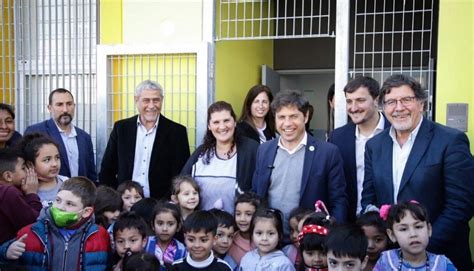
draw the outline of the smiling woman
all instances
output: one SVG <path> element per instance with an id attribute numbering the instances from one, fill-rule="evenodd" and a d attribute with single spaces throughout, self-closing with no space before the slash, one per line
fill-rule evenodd
<path id="1" fill-rule="evenodd" d="M 0 103 L 0 149 L 14 145 L 21 137 L 19 133 L 15 131 L 15 115 L 12 107 L 8 104 Z"/>
<path id="2" fill-rule="evenodd" d="M 211 209 L 216 205 L 222 205 L 225 211 L 233 213 L 235 195 L 251 189 L 251 182 L 253 173 L 255 166 L 255 160 L 258 144 L 256 141 L 240 136 L 236 131 L 236 117 L 231 105 L 224 101 L 220 101 L 211 105 L 208 109 L 207 117 L 208 129 L 204 138 L 203 145 L 199 146 L 187 162 L 182 171 L 183 174 L 190 174 L 195 178 L 201 189 L 201 207 L 205 210 Z"/>

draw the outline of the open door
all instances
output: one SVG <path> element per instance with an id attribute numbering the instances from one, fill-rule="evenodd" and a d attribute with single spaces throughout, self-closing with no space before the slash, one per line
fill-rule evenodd
<path id="1" fill-rule="evenodd" d="M 275 96 L 280 90 L 280 74 L 269 67 L 265 65 L 262 65 L 262 84 L 268 86 L 271 90 L 273 95 Z"/>

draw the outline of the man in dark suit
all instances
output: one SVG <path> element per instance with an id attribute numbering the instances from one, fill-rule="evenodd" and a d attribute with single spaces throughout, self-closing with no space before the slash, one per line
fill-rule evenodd
<path id="1" fill-rule="evenodd" d="M 391 125 L 378 110 L 378 98 L 380 90 L 379 82 L 370 77 L 364 77 L 360 76 L 353 79 L 345 86 L 344 91 L 346 98 L 346 110 L 352 122 L 336 129 L 330 134 L 328 141 L 338 146 L 344 161 L 344 170 L 346 182 L 346 191 L 348 199 L 348 220 L 352 222 L 356 221 L 356 214 L 361 212 L 361 194 L 364 177 L 364 155 L 365 145 L 368 140 Z"/>
<path id="2" fill-rule="evenodd" d="M 368 141 L 365 154 L 365 175 L 362 194 L 362 209 L 371 204 L 378 206 L 385 204 L 415 200 L 427 209 L 432 226 L 432 234 L 427 250 L 434 253 L 445 254 L 455 265 L 460 270 L 472 270 L 469 243 L 469 227 L 468 222 L 472 217 L 474 202 L 474 161 L 469 149 L 469 141 L 465 134 L 456 130 L 433 122 L 422 117 L 427 98 L 427 94 L 416 80 L 408 76 L 402 75 L 393 75 L 386 80 L 381 89 L 380 100 L 382 101 L 385 115 L 393 126 Z"/>
<path id="3" fill-rule="evenodd" d="M 139 114 L 130 118 L 122 120 L 116 122 L 111 133 L 103 158 L 99 177 L 100 183 L 116 188 L 123 181 L 133 180 L 143 185 L 145 197 L 161 198 L 170 195 L 171 181 L 174 176 L 179 174 L 183 166 L 189 157 L 190 153 L 186 129 L 185 127 L 170 120 L 160 114 L 164 96 L 162 87 L 156 82 L 146 80 L 137 86 L 135 94 L 135 101 Z"/>
<path id="4" fill-rule="evenodd" d="M 280 209 L 285 216 L 284 222 L 286 235 L 290 232 L 287 224 L 289 212 L 299 206 L 314 210 L 315 201 L 320 200 L 326 203 L 331 214 L 340 222 L 346 221 L 347 209 L 347 202 L 343 169 L 343 162 L 338 149 L 332 144 L 318 140 L 307 134 L 305 130 L 305 124 L 308 120 L 308 114 L 309 102 L 299 91 L 284 91 L 279 93 L 271 105 L 276 121 L 276 128 L 281 138 L 271 140 L 260 145 L 257 154 L 256 168 L 253 179 L 253 190 L 260 196 L 267 200 L 270 207 Z"/>
<path id="5" fill-rule="evenodd" d="M 25 134 L 37 132 L 45 134 L 52 138 L 58 144 L 61 164 L 59 175 L 70 177 L 79 176 L 85 176 L 93 181 L 97 181 L 97 176 L 92 142 L 89 134 L 83 130 L 74 126 L 72 122 L 75 110 L 75 105 L 73 95 L 69 90 L 63 88 L 59 88 L 52 91 L 49 96 L 49 100 L 48 109 L 51 114 L 51 119 L 30 126 L 25 130 Z"/>

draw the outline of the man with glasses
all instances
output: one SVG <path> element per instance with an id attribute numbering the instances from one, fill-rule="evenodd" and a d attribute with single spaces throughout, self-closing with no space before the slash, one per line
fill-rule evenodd
<path id="1" fill-rule="evenodd" d="M 352 222 L 356 221 L 356 214 L 361 212 L 361 194 L 364 177 L 364 153 L 366 142 L 371 138 L 391 125 L 378 110 L 378 98 L 380 90 L 379 82 L 370 77 L 366 77 L 358 76 L 352 80 L 344 87 L 344 91 L 346 100 L 346 110 L 352 122 L 336 129 L 330 134 L 328 141 L 338 146 L 344 161 L 344 170 L 346 182 L 346 192 L 348 200 L 348 220 Z"/>
<path id="2" fill-rule="evenodd" d="M 474 161 L 469 149 L 469 140 L 465 134 L 454 129 L 433 122 L 423 117 L 423 113 L 426 106 L 427 94 L 416 80 L 406 75 L 393 75 L 386 80 L 381 88 L 380 99 L 383 105 L 384 112 L 392 127 L 384 131 L 367 142 L 365 154 L 365 172 L 362 196 L 362 208 L 372 205 L 392 204 L 410 200 L 416 200 L 427 209 L 432 227 L 432 233 L 427 250 L 434 253 L 443 254 L 450 258 L 459 270 L 472 270 L 469 243 L 469 227 L 468 223 L 472 216 L 474 203 L 473 181 L 474 171 Z"/>

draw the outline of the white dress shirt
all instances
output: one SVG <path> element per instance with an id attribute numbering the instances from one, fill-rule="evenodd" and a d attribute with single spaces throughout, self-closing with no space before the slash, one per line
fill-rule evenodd
<path id="1" fill-rule="evenodd" d="M 155 140 L 159 117 L 153 127 L 148 132 L 144 125 L 140 122 L 140 115 L 137 118 L 137 132 L 135 152 L 132 180 L 138 182 L 142 185 L 145 197 L 150 197 L 150 191 L 149 180 L 148 176 L 149 172 L 150 160 L 154 142 Z"/>
<path id="2" fill-rule="evenodd" d="M 357 183 L 357 205 L 356 214 L 360 213 L 361 209 L 362 209 L 361 204 L 361 196 L 363 187 L 365 158 L 364 159 L 365 150 L 365 146 L 368 140 L 374 136 L 378 134 L 384 130 L 385 121 L 381 113 L 379 113 L 379 120 L 376 127 L 369 136 L 365 136 L 359 133 L 359 125 L 356 125 L 355 134 L 355 139 L 356 137 L 355 144 L 356 167 Z"/>
<path id="3" fill-rule="evenodd" d="M 66 150 L 66 154 L 68 159 L 70 172 L 71 176 L 69 177 L 73 177 L 78 176 L 79 158 L 79 153 L 77 141 L 77 133 L 75 128 L 73 124 L 71 122 L 71 130 L 68 134 L 58 126 L 56 122 L 55 123 L 61 136 L 64 145 Z"/>
<path id="4" fill-rule="evenodd" d="M 389 134 L 393 141 L 393 150 L 392 163 L 393 179 L 394 203 L 397 203 L 397 198 L 402 178 L 406 164 L 414 143 L 423 119 L 423 117 L 421 117 L 419 122 L 415 129 L 411 132 L 409 137 L 407 141 L 401 147 L 398 142 L 396 136 L 396 132 L 392 125 Z"/>

